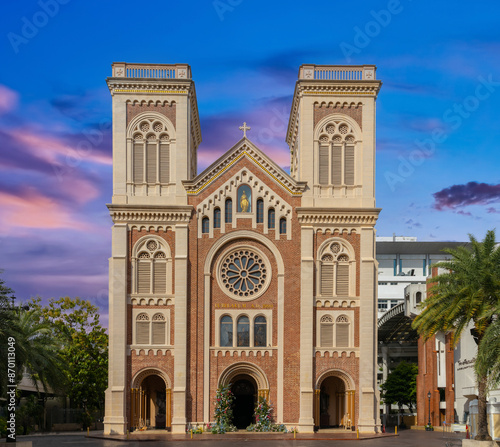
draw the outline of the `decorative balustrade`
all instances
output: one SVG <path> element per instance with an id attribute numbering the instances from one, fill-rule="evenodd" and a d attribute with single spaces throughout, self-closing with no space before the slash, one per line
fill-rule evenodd
<path id="1" fill-rule="evenodd" d="M 344 65 L 302 65 L 299 70 L 299 79 L 304 80 L 322 80 L 345 81 L 375 80 L 376 67 L 372 65 L 354 66 Z"/>
<path id="2" fill-rule="evenodd" d="M 112 63 L 112 77 L 132 78 L 155 79 L 191 79 L 191 69 L 189 65 L 183 64 L 141 64 L 119 63 Z"/>

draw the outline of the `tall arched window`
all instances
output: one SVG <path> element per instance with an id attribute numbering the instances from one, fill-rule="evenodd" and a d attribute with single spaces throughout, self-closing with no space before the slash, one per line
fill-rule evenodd
<path id="1" fill-rule="evenodd" d="M 275 227 L 275 212 L 274 208 L 270 208 L 268 211 L 268 228 L 270 229 L 274 229 Z"/>
<path id="2" fill-rule="evenodd" d="M 333 327 L 334 329 L 333 318 L 329 315 L 324 315 L 320 321 L 320 347 L 333 347 Z"/>
<path id="3" fill-rule="evenodd" d="M 416 304 L 422 303 L 421 302 L 422 298 L 422 294 L 421 292 L 417 292 L 416 295 Z"/>
<path id="4" fill-rule="evenodd" d="M 220 346 L 225 347 L 229 347 L 233 346 L 233 321 L 231 317 L 226 315 L 221 318 L 220 323 Z"/>
<path id="5" fill-rule="evenodd" d="M 257 200 L 256 209 L 256 222 L 259 223 L 263 223 L 264 221 L 264 204 L 263 199 L 259 199 Z"/>
<path id="6" fill-rule="evenodd" d="M 231 198 L 227 198 L 225 202 L 225 223 L 231 223 L 232 221 L 232 200 Z"/>
<path id="7" fill-rule="evenodd" d="M 254 347 L 263 347 L 267 346 L 267 322 L 265 316 L 257 316 L 254 321 Z"/>
<path id="8" fill-rule="evenodd" d="M 167 244 L 155 238 L 148 238 L 140 240 L 134 248 L 135 256 L 132 261 L 136 270 L 135 277 L 135 285 L 133 288 L 133 293 L 146 294 L 164 294 L 171 293 L 171 262 L 170 251 Z"/>
<path id="9" fill-rule="evenodd" d="M 282 217 L 283 218 L 280 218 L 279 230 L 280 234 L 286 234 L 287 230 L 286 226 L 287 226 L 286 218 Z"/>
<path id="10" fill-rule="evenodd" d="M 162 313 L 158 313 L 153 316 L 152 321 L 152 344 L 158 344 L 162 345 L 166 344 L 166 322 L 165 318 Z"/>
<path id="11" fill-rule="evenodd" d="M 319 174 L 318 183 L 321 185 L 332 185 L 336 186 L 345 185 L 355 185 L 355 147 L 356 141 L 354 135 L 355 131 L 353 127 L 347 123 L 339 120 L 326 123 L 320 130 L 319 143 Z"/>
<path id="12" fill-rule="evenodd" d="M 349 296 L 351 292 L 350 287 L 350 283 L 351 271 L 354 267 L 349 250 L 343 243 L 337 242 L 333 242 L 327 244 L 322 250 L 320 255 L 319 276 L 319 286 L 320 294 L 324 296 Z"/>
<path id="13" fill-rule="evenodd" d="M 237 347 L 250 347 L 250 324 L 248 316 L 242 316 L 238 318 L 237 325 Z"/>
<path id="14" fill-rule="evenodd" d="M 349 336 L 350 327 L 350 323 L 348 317 L 344 315 L 340 315 L 336 321 L 336 347 L 349 347 L 350 343 Z"/>
<path id="15" fill-rule="evenodd" d="M 132 132 L 132 179 L 134 183 L 141 184 L 145 183 L 150 184 L 167 184 L 170 180 L 170 137 L 164 124 L 155 118 L 145 118 L 138 123 L 134 128 Z"/>
<path id="16" fill-rule="evenodd" d="M 221 212 L 220 208 L 215 208 L 214 211 L 214 228 L 220 228 L 221 226 Z"/>
<path id="17" fill-rule="evenodd" d="M 202 233 L 207 234 L 205 233 L 209 233 L 209 219 L 208 217 L 204 217 L 202 220 Z"/>
<path id="18" fill-rule="evenodd" d="M 149 344 L 150 326 L 150 321 L 149 316 L 145 313 L 140 313 L 136 318 L 136 344 Z"/>

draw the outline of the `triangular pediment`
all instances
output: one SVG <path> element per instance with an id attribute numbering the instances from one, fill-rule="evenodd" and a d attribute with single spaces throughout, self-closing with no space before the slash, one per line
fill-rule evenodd
<path id="1" fill-rule="evenodd" d="M 183 181 L 183 185 L 189 195 L 195 195 L 201 192 L 235 165 L 243 158 L 247 159 L 251 162 L 278 185 L 289 193 L 294 196 L 301 196 L 307 184 L 306 182 L 299 182 L 294 179 L 279 166 L 261 150 L 245 137 L 244 137 L 222 156 L 208 167 L 201 173 L 193 179 L 188 181 Z"/>

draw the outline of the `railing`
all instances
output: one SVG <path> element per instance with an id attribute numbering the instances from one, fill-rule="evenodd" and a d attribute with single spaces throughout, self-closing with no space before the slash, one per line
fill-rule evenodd
<path id="1" fill-rule="evenodd" d="M 183 64 L 170 65 L 168 64 L 139 64 L 117 63 L 112 63 L 112 77 L 135 78 L 164 79 L 191 79 L 191 69 L 189 65 Z"/>
<path id="2" fill-rule="evenodd" d="M 376 67 L 374 65 L 352 66 L 345 66 L 341 65 L 337 66 L 323 65 L 302 65 L 299 70 L 299 79 L 308 80 L 320 80 L 349 81 L 374 80 L 375 78 Z"/>

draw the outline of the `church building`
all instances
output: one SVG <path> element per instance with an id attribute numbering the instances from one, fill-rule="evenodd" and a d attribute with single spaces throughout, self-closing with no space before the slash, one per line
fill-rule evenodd
<path id="1" fill-rule="evenodd" d="M 235 397 L 233 424 L 242 429 L 251 423 L 257 397 L 265 397 L 273 407 L 273 420 L 304 433 L 328 427 L 345 427 L 375 433 L 380 427 L 377 382 L 377 263 L 375 255 L 375 224 L 380 210 L 375 205 L 375 102 L 380 87 L 375 66 L 334 66 L 302 65 L 299 69 L 286 137 L 290 150 L 290 175 L 251 141 L 251 129 L 243 122 L 241 139 L 203 172 L 197 173 L 197 150 L 202 139 L 195 87 L 189 65 L 114 63 L 107 83 L 112 96 L 113 136 L 113 198 L 108 206 L 112 220 L 112 253 L 109 263 L 109 386 L 106 392 L 105 434 L 121 434 L 144 427 L 158 427 L 182 434 L 188 426 L 213 422 L 217 387 L 230 385 Z"/>

